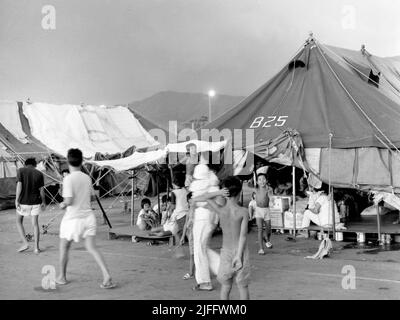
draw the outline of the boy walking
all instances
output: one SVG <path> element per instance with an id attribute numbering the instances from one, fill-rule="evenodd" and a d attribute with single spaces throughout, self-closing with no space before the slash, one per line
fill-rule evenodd
<path id="1" fill-rule="evenodd" d="M 60 229 L 60 274 L 56 281 L 57 284 L 62 285 L 67 284 L 66 272 L 68 261 L 68 254 L 72 241 L 79 242 L 81 238 L 85 238 L 85 245 L 88 252 L 92 254 L 103 274 L 103 282 L 100 287 L 106 289 L 115 287 L 112 281 L 110 274 L 102 256 L 95 246 L 96 224 L 96 219 L 91 207 L 91 196 L 95 194 L 92 186 L 90 177 L 82 172 L 81 169 L 83 158 L 81 150 L 77 149 L 69 149 L 67 157 L 70 173 L 65 177 L 63 183 L 63 201 L 60 205 L 61 209 L 66 208 L 66 212 L 61 222 Z"/>
<path id="2" fill-rule="evenodd" d="M 220 263 L 217 278 L 221 285 L 221 289 L 220 296 L 222 300 L 228 300 L 230 295 L 234 277 L 238 287 L 241 300 L 249 300 L 249 292 L 248 287 L 250 279 L 250 274 L 249 251 L 247 245 L 248 221 L 248 211 L 238 204 L 242 187 L 241 180 L 232 176 L 225 179 L 222 184 L 223 189 L 219 191 L 221 197 L 228 195 L 227 201 L 224 206 L 220 206 L 214 199 L 207 199 L 211 193 L 207 195 L 198 197 L 195 201 L 206 199 L 208 203 L 217 213 L 220 219 L 220 223 L 223 233 L 223 242 L 220 257 Z"/>
<path id="3" fill-rule="evenodd" d="M 28 158 L 25 162 L 25 167 L 18 170 L 17 176 L 16 197 L 15 204 L 17 213 L 16 218 L 17 228 L 23 244 L 18 250 L 18 252 L 23 252 L 29 248 L 24 229 L 23 222 L 24 217 L 31 216 L 34 233 L 34 241 L 35 239 L 34 251 L 35 255 L 40 253 L 39 244 L 39 228 L 38 217 L 41 210 L 44 210 L 45 206 L 44 181 L 43 173 L 36 169 L 36 160 L 33 158 Z"/>
<path id="4" fill-rule="evenodd" d="M 269 205 L 269 201 L 267 181 L 266 174 L 260 173 L 257 177 L 257 186 L 255 190 L 256 194 L 256 202 L 255 215 L 258 231 L 258 237 L 259 249 L 258 254 L 263 255 L 265 254 L 264 247 L 264 240 L 266 248 L 272 248 L 272 245 L 270 241 L 271 233 L 271 222 Z M 264 236 L 264 222 L 265 224 L 265 228 L 266 236 Z"/>

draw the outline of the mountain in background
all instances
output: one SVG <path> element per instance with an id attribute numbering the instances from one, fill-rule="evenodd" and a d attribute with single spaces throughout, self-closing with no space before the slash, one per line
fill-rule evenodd
<path id="1" fill-rule="evenodd" d="M 195 130 L 208 122 L 208 105 L 209 107 L 208 95 L 200 93 L 189 93 L 169 91 L 164 91 L 153 95 L 140 101 L 133 102 L 128 105 L 134 113 L 139 115 L 163 129 L 168 130 L 168 121 L 175 120 L 178 122 L 178 129 L 187 128 L 191 128 L 193 123 Z M 211 98 L 212 112 L 212 119 L 215 119 L 239 103 L 245 97 L 224 95 L 221 94 Z"/>

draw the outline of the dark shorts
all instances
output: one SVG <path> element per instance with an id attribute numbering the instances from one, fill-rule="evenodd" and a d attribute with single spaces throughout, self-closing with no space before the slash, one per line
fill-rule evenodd
<path id="1" fill-rule="evenodd" d="M 250 272 L 249 253 L 248 249 L 245 249 L 243 260 L 243 265 L 241 269 L 235 271 L 232 266 L 233 260 L 236 254 L 236 250 L 226 250 L 222 249 L 220 256 L 220 264 L 218 272 L 217 279 L 222 285 L 232 285 L 234 277 L 238 286 L 242 286 L 244 287 L 249 285 L 250 279 Z"/>

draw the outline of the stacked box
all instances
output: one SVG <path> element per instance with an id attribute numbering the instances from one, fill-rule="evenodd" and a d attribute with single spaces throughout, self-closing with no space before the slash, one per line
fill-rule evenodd
<path id="1" fill-rule="evenodd" d="M 284 196 L 271 196 L 269 205 L 270 209 L 271 225 L 272 228 L 284 228 L 284 212 L 289 209 L 290 201 L 290 197 Z"/>
<path id="2" fill-rule="evenodd" d="M 284 214 L 284 227 L 287 228 L 292 228 L 294 227 L 293 214 L 292 212 L 288 211 L 287 210 Z M 303 213 L 297 212 L 296 217 L 296 229 L 300 229 L 302 224 L 303 218 Z"/>
<path id="3" fill-rule="evenodd" d="M 283 213 L 284 212 L 289 209 L 290 204 L 290 200 L 291 198 L 287 196 L 271 196 L 269 205 L 271 210 L 279 211 Z"/>
<path id="4" fill-rule="evenodd" d="M 283 228 L 284 226 L 284 213 L 278 210 L 272 210 L 271 208 L 270 212 L 271 222 L 271 227 L 274 228 Z"/>

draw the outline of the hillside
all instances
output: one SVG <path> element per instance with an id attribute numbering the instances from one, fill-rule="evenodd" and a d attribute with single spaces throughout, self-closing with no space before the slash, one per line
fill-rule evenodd
<path id="1" fill-rule="evenodd" d="M 168 129 L 168 120 L 176 120 L 178 123 L 178 128 L 191 127 L 191 121 L 197 121 L 196 125 L 199 125 L 199 120 L 207 121 L 208 117 L 208 95 L 200 93 L 186 93 L 180 92 L 167 91 L 161 92 L 140 101 L 133 102 L 128 105 L 134 111 L 150 121 L 165 129 Z M 216 95 L 212 100 L 212 120 L 216 118 L 240 102 L 245 97 L 224 95 Z"/>

